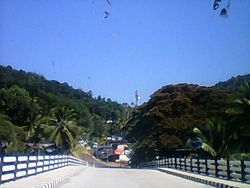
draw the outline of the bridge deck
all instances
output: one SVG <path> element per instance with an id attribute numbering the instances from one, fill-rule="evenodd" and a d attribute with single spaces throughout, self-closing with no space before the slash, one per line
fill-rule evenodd
<path id="1" fill-rule="evenodd" d="M 175 176 L 169 175 L 165 173 L 160 172 L 156 170 L 138 169 L 128 169 L 106 168 L 89 168 L 77 176 L 71 177 L 70 181 L 60 186 L 60 188 L 102 188 L 179 188 L 177 187 L 186 188 L 209 188 L 210 186 L 203 184 L 198 183 Z"/>
<path id="2" fill-rule="evenodd" d="M 169 188 L 179 187 L 186 188 L 207 188 L 211 186 L 188 180 L 181 177 L 171 175 L 167 174 L 172 172 L 172 174 L 177 173 L 181 175 L 186 175 L 195 178 L 201 178 L 205 180 L 216 182 L 220 182 L 224 181 L 223 184 L 238 187 L 250 187 L 249 185 L 243 184 L 239 182 L 232 182 L 224 180 L 220 180 L 216 178 L 201 176 L 201 175 L 184 172 L 177 170 L 164 168 L 158 169 L 162 171 L 167 171 L 167 173 L 164 173 L 154 169 L 133 169 L 111 168 L 97 168 L 74 166 L 69 166 L 43 173 L 33 176 L 4 184 L 0 186 L 6 188 L 37 188 L 50 182 L 54 182 L 48 187 L 55 187 L 55 184 L 61 188 L 105 188 Z M 61 185 L 57 180 L 62 180 Z"/>

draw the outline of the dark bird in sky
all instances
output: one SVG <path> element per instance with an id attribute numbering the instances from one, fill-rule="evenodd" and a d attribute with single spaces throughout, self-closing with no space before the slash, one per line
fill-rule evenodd
<path id="1" fill-rule="evenodd" d="M 227 9 L 225 8 L 223 8 L 220 13 L 221 16 L 226 16 L 227 14 Z"/>
<path id="2" fill-rule="evenodd" d="M 106 0 L 107 4 L 110 6 L 111 6 L 111 2 L 108 0 Z"/>
<path id="3" fill-rule="evenodd" d="M 228 3 L 226 7 L 221 10 L 220 15 L 223 16 L 227 16 L 228 15 L 228 11 L 230 6 L 230 0 L 228 0 Z"/>
<path id="4" fill-rule="evenodd" d="M 219 8 L 219 3 L 222 1 L 220 0 L 214 0 L 213 9 L 215 10 Z"/>
<path id="5" fill-rule="evenodd" d="M 105 11 L 104 12 L 105 14 L 104 19 L 107 19 L 109 17 L 110 13 L 111 12 Z"/>

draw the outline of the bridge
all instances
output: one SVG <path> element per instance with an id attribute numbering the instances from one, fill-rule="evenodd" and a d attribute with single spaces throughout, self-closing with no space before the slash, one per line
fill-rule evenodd
<path id="1" fill-rule="evenodd" d="M 165 158 L 140 164 L 140 168 L 124 168 L 97 166 L 68 155 L 58 155 L 54 156 L 2 156 L 0 172 L 1 178 L 1 183 L 0 187 L 9 188 L 47 188 L 51 187 L 70 188 L 116 188 L 154 188 L 181 187 L 185 188 L 214 187 L 250 187 L 249 180 L 249 161 L 232 161 L 212 160 L 209 161 L 198 159 Z M 218 177 L 212 175 L 212 172 L 217 173 Z M 242 164 L 245 169 L 242 171 Z M 229 176 L 231 177 L 229 181 Z"/>

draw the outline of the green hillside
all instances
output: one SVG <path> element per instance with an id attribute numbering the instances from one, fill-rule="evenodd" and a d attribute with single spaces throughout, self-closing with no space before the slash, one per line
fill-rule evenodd
<path id="1" fill-rule="evenodd" d="M 93 98 L 91 91 L 86 92 L 79 89 L 74 89 L 66 83 L 60 83 L 54 80 L 49 81 L 41 75 L 21 70 L 17 71 L 9 66 L 0 66 L 0 116 L 1 120 L 0 135 L 0 141 L 3 147 L 2 152 L 12 153 L 24 151 L 24 143 L 31 142 L 31 143 L 58 142 L 58 147 L 65 145 L 65 151 L 67 151 L 80 139 L 87 139 L 99 142 L 105 142 L 105 137 L 109 134 L 115 134 L 119 133 L 117 122 L 122 115 L 126 104 L 121 105 L 109 99 L 105 99 L 100 96 Z M 64 133 L 60 135 L 53 127 L 54 121 L 61 121 L 63 126 L 61 129 L 69 129 L 70 134 Z M 107 126 L 107 120 L 112 120 L 112 123 Z M 66 121 L 71 121 L 69 117 L 73 118 L 73 123 Z M 14 146 L 15 144 L 16 148 L 8 149 Z M 62 140 L 66 140 L 64 144 Z M 56 134 L 51 136 L 52 133 Z"/>
<path id="2" fill-rule="evenodd" d="M 123 134 L 133 147 L 132 162 L 152 160 L 158 156 L 165 156 L 171 154 L 177 154 L 179 149 L 190 151 L 190 155 L 209 157 L 245 156 L 250 150 L 250 146 L 245 143 L 250 143 L 250 89 L 249 85 L 250 75 L 238 76 L 210 87 L 206 87 L 192 84 L 181 84 L 164 86 L 152 94 L 149 101 L 133 109 L 126 104 L 119 104 L 110 99 L 106 99 L 100 96 L 94 99 L 91 92 L 73 88 L 66 83 L 60 83 L 54 80 L 49 81 L 41 75 L 23 71 L 17 71 L 10 67 L 0 66 L 0 133 L 1 153 L 11 154 L 16 153 L 34 153 L 44 151 L 37 145 L 43 143 L 56 143 L 56 152 L 69 153 L 79 140 L 84 139 L 104 144 L 106 143 L 108 135 L 117 134 Z"/>
<path id="3" fill-rule="evenodd" d="M 230 79 L 226 81 L 217 83 L 214 87 L 222 89 L 227 89 L 233 91 L 237 91 L 241 89 L 243 83 L 247 81 L 250 81 L 250 74 L 245 74 L 247 75 L 241 75 L 234 77 L 233 77 Z"/>
<path id="4" fill-rule="evenodd" d="M 232 156 L 233 154 L 250 152 L 250 147 L 246 143 L 250 143 L 250 115 L 249 106 L 250 95 L 249 84 L 244 83 L 249 79 L 249 75 L 233 78 L 225 82 L 221 82 L 213 87 L 202 87 L 197 85 L 187 84 L 168 85 L 161 88 L 152 95 L 149 101 L 140 106 L 134 110 L 127 124 L 123 129 L 128 140 L 133 143 L 134 147 L 132 161 L 135 162 L 152 160 L 157 156 L 165 156 L 170 154 L 174 154 L 178 155 L 178 149 L 189 149 L 193 150 L 190 154 L 206 157 L 221 157 Z M 194 140 L 198 137 L 198 139 L 203 141 L 200 146 L 196 148 Z"/>

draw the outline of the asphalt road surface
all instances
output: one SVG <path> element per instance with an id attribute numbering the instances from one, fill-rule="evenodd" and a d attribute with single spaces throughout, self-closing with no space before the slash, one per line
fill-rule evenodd
<path id="1" fill-rule="evenodd" d="M 188 180 L 161 172 L 154 170 L 136 169 L 100 168 L 87 168 L 78 175 L 73 177 L 66 183 L 60 186 L 60 188 L 208 188 L 212 186 L 201 184 Z"/>

